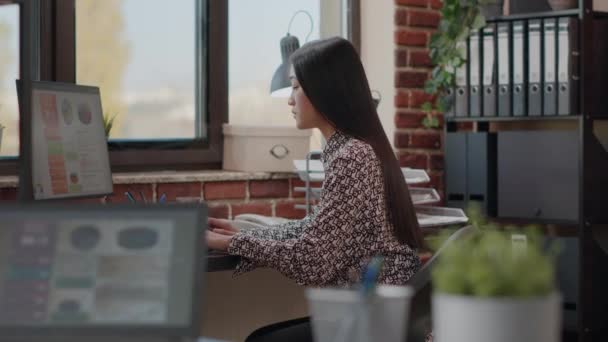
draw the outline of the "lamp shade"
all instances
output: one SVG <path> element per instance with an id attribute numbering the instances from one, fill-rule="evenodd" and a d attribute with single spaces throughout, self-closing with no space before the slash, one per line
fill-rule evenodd
<path id="1" fill-rule="evenodd" d="M 281 39 L 280 43 L 282 62 L 273 75 L 270 88 L 271 96 L 276 97 L 289 97 L 289 88 L 291 84 L 289 77 L 290 62 L 289 61 L 290 56 L 300 47 L 297 37 L 288 34 Z"/>

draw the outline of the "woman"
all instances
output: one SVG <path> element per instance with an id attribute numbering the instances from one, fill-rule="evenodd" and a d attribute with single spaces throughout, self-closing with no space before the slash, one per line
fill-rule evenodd
<path id="1" fill-rule="evenodd" d="M 315 210 L 304 219 L 266 228 L 240 232 L 226 220 L 209 219 L 210 230 L 207 235 L 209 247 L 243 257 L 235 273 L 240 274 L 259 266 L 274 268 L 303 286 L 341 286 L 358 282 L 363 268 L 374 255 L 383 255 L 385 260 L 379 283 L 402 285 L 418 270 L 420 263 L 415 250 L 423 243 L 410 195 L 398 162 L 376 112 L 365 73 L 355 48 L 346 40 L 338 37 L 307 43 L 292 55 L 290 76 L 292 84 L 292 93 L 288 101 L 299 129 L 318 128 L 327 141 L 322 157 L 325 174 L 320 200 Z M 254 334 L 247 340 L 257 340 L 253 337 L 273 335 L 280 341 L 286 331 L 301 335 L 310 331 L 306 321 L 299 320 L 264 328 Z"/>

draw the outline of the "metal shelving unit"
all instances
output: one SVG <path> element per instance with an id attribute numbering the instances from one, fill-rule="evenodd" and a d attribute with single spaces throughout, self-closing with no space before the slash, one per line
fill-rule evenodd
<path id="1" fill-rule="evenodd" d="M 510 26 L 514 21 L 551 20 L 562 17 L 570 17 L 578 22 L 578 101 L 575 114 L 562 116 L 542 114 L 536 117 L 518 116 L 483 116 L 483 110 L 479 117 L 446 117 L 445 133 L 456 133 L 471 130 L 478 132 L 500 132 L 500 125 L 511 125 L 532 135 L 539 130 L 548 130 L 555 129 L 555 123 L 568 126 L 577 136 L 578 171 L 579 177 L 575 182 L 578 189 L 578 216 L 573 220 L 561 220 L 497 217 L 498 220 L 513 219 L 528 222 L 575 226 L 578 240 L 578 302 L 574 305 L 566 303 L 567 308 L 576 308 L 578 341 L 608 341 L 608 326 L 605 321 L 608 316 L 608 273 L 608 202 L 605 198 L 608 193 L 608 13 L 593 11 L 593 0 L 579 0 L 579 8 L 565 11 L 534 13 L 499 17 L 488 19 L 488 26 L 508 22 Z M 449 159 L 450 146 L 446 146 L 445 155 Z M 459 123 L 474 123 L 466 128 Z M 446 166 L 446 175 L 450 174 L 450 168 Z M 524 104 L 528 108 L 527 97 Z M 509 48 L 514 49 L 511 42 Z M 501 177 L 499 169 L 497 177 Z"/>

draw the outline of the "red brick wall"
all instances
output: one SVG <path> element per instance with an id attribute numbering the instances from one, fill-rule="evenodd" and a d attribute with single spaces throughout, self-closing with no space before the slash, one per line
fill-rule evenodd
<path id="1" fill-rule="evenodd" d="M 261 180 L 218 181 L 200 182 L 170 183 L 120 184 L 114 184 L 114 194 L 106 199 L 92 200 L 84 200 L 89 202 L 105 201 L 115 203 L 124 203 L 128 201 L 124 195 L 125 191 L 129 191 L 140 201 L 140 190 L 148 201 L 155 201 L 164 193 L 168 202 L 175 202 L 177 198 L 203 198 L 210 210 L 210 216 L 224 218 L 230 218 L 242 213 L 253 213 L 265 215 L 292 218 L 303 218 L 306 211 L 294 208 L 294 203 L 304 203 L 303 194 L 294 191 L 294 187 L 304 185 L 301 181 L 295 178 L 287 179 Z M 15 201 L 17 194 L 16 188 L 0 188 L 0 203 L 4 201 Z"/>
<path id="2" fill-rule="evenodd" d="M 438 10 L 443 4 L 438 0 L 395 0 L 396 8 L 394 19 L 395 23 L 395 82 L 396 94 L 394 99 L 396 108 L 395 121 L 396 128 L 394 142 L 402 166 L 425 169 L 429 173 L 431 180 L 430 186 L 438 190 L 443 198 L 443 171 L 444 167 L 443 150 L 443 117 L 439 114 L 440 128 L 426 129 L 422 124 L 425 115 L 420 108 L 423 103 L 431 98 L 423 92 L 424 84 L 430 74 L 431 68 L 430 59 L 428 55 L 428 45 L 430 37 L 437 27 L 440 17 Z"/>

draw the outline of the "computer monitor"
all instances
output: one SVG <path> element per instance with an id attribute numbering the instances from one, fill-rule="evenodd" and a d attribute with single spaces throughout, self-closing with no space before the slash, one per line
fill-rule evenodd
<path id="1" fill-rule="evenodd" d="M 20 190 L 28 193 L 19 195 L 21 199 L 45 200 L 66 198 L 103 196 L 112 193 L 113 187 L 99 88 L 66 83 L 18 80 L 17 85 L 21 116 L 24 122 L 21 128 L 21 142 L 25 146 L 21 149 L 20 168 Z"/>
<path id="2" fill-rule="evenodd" d="M 148 341 L 166 340 L 170 337 L 196 338 L 200 333 L 200 315 L 201 295 L 205 265 L 204 232 L 207 212 L 205 205 L 179 204 L 166 206 L 150 205 L 71 205 L 37 202 L 28 204 L 0 206 L 0 320 L 0 334 L 2 341 L 109 341 Z"/>

